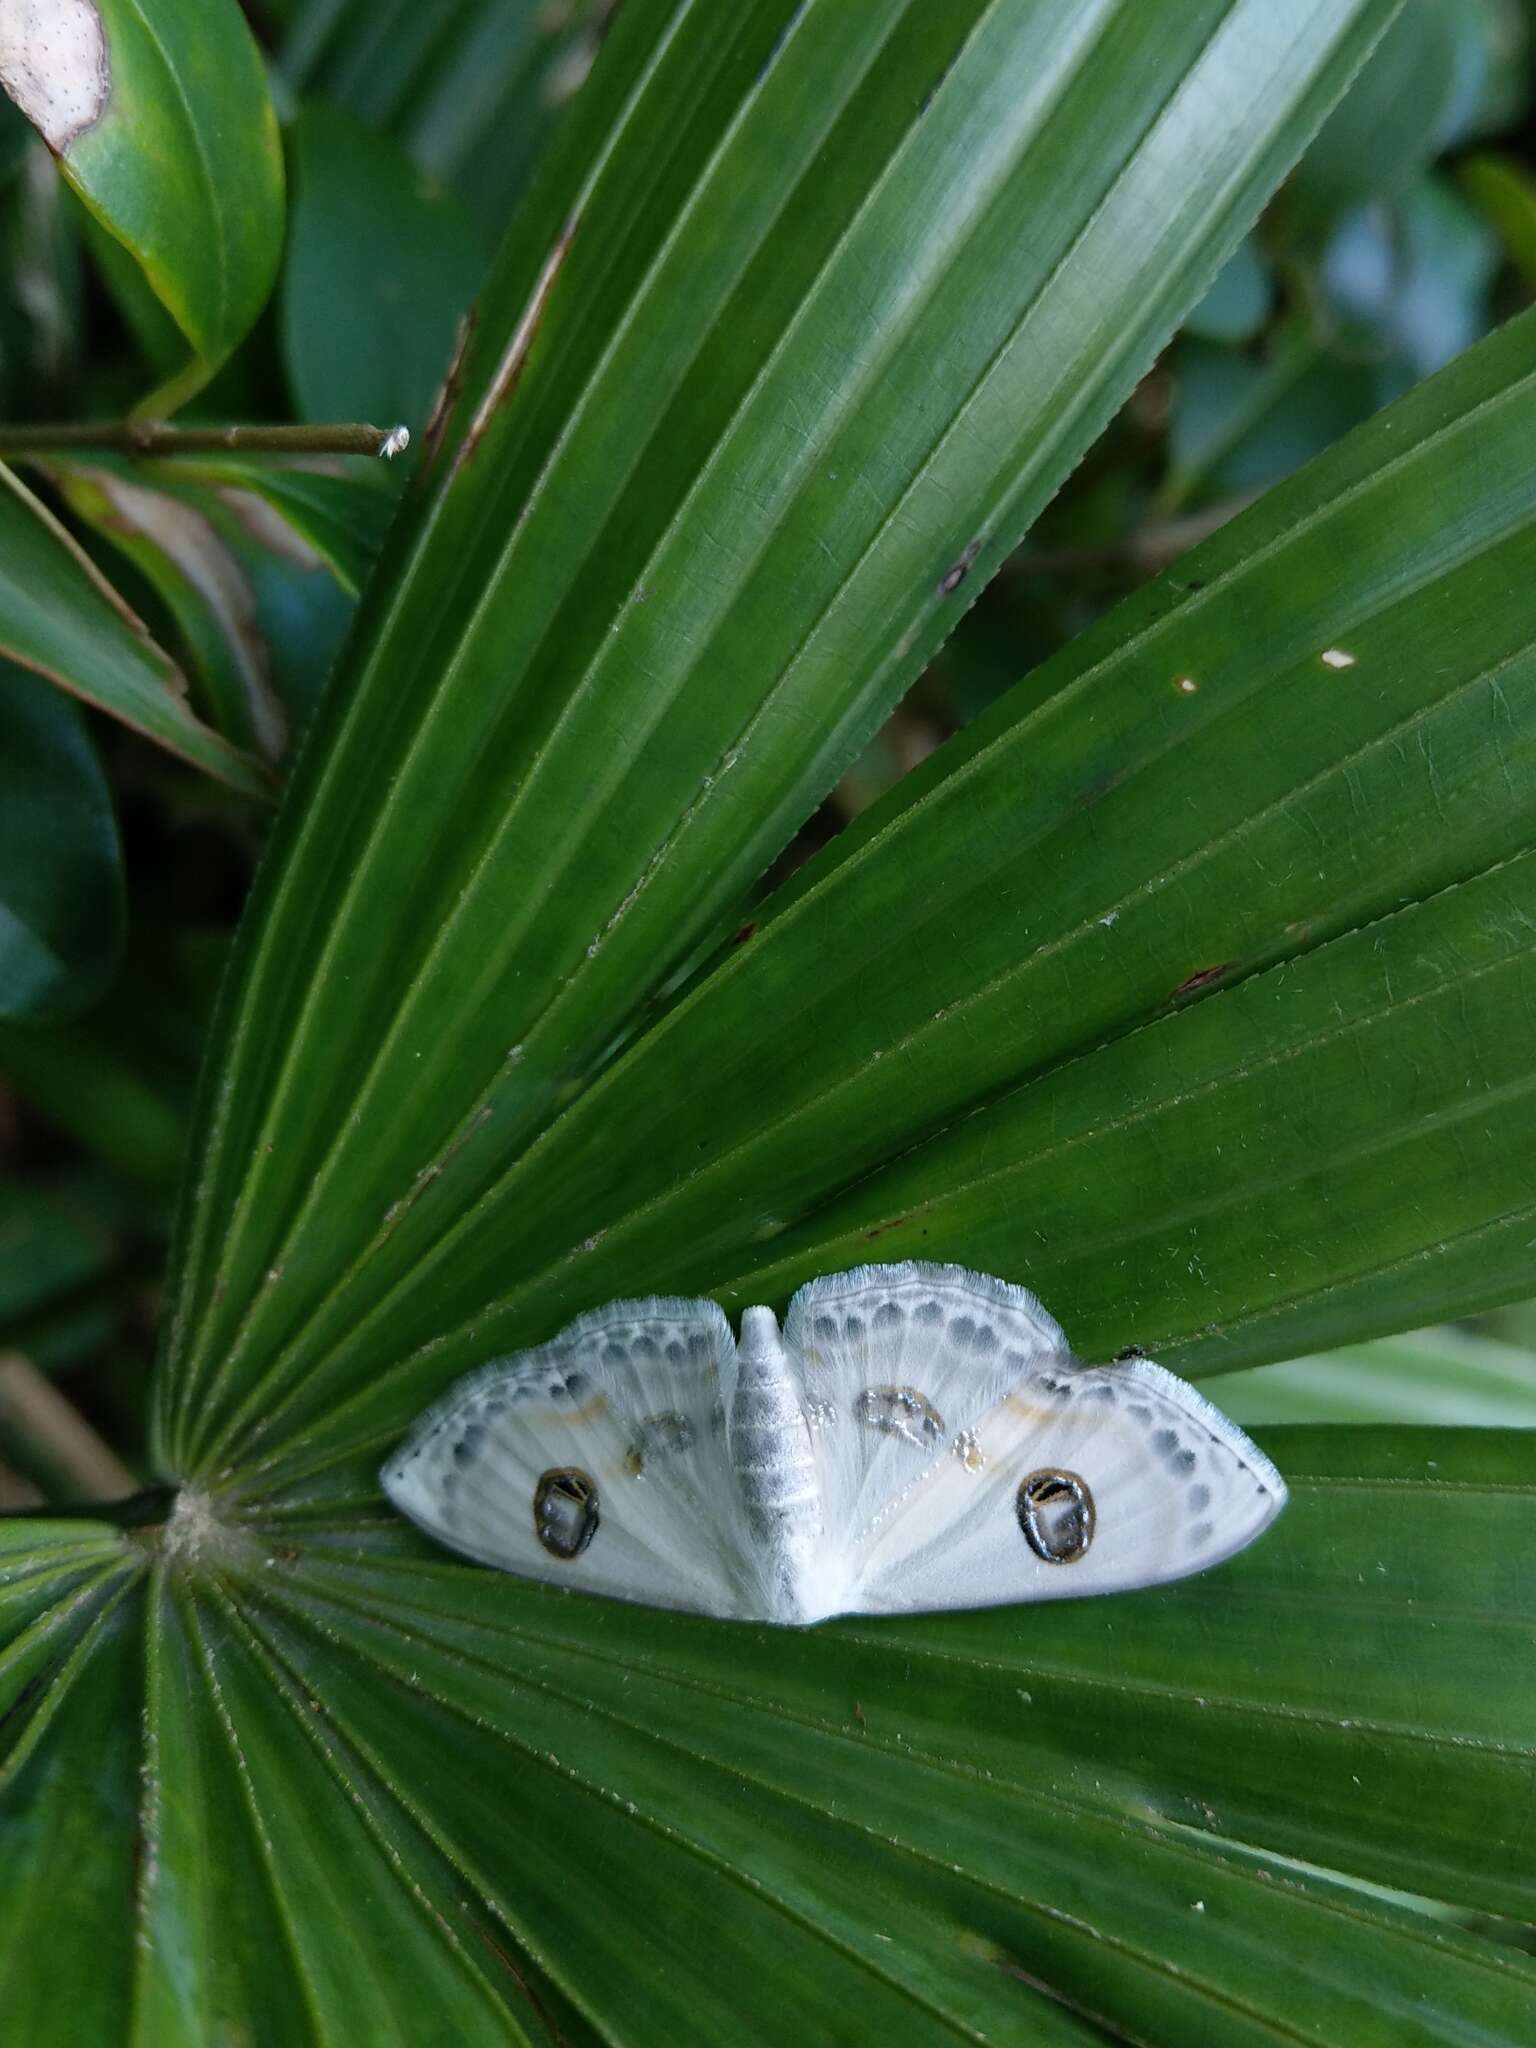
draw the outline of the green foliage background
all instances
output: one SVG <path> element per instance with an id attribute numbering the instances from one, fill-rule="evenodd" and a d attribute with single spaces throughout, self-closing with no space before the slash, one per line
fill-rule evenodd
<path id="1" fill-rule="evenodd" d="M 1515 0 L 998 3 L 444 0 L 101 0 L 113 95 L 58 165 L 0 102 L 0 397 L 7 419 L 404 420 L 415 445 L 398 464 L 15 446 L 0 511 L 0 1652 L 0 2012 L 29 2042 L 530 2041 L 1528 2042 L 1533 2031 L 1531 1360 L 1536 693 L 1536 192 L 1529 167 L 1531 21 Z M 675 1290 L 778 1303 L 813 1272 L 907 1255 L 953 1258 L 1036 1286 L 1085 1356 L 1142 1344 L 1260 1430 L 1294 1497 L 1270 1539 L 1205 1579 L 1118 1600 L 773 1632 L 585 1600 L 448 1561 L 383 1510 L 379 1454 L 456 1373 L 617 1294 Z"/>

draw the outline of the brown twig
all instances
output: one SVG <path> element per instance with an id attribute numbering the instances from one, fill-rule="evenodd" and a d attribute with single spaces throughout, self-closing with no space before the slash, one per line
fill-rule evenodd
<path id="1" fill-rule="evenodd" d="M 35 1509 L 45 1504 L 45 1496 L 33 1482 L 0 1460 L 0 1514 L 8 1514 Z"/>
<path id="2" fill-rule="evenodd" d="M 0 426 L 0 457 L 80 451 L 113 452 L 139 457 L 216 453 L 358 455 L 392 458 L 410 446 L 410 431 L 402 424 L 384 428 L 367 424 L 182 426 L 132 418 L 99 422 L 70 422 Z"/>
<path id="3" fill-rule="evenodd" d="M 1150 574 L 1160 572 L 1241 512 L 1261 493 L 1248 490 L 1198 512 L 1151 523 L 1110 544 L 1094 547 L 1043 549 L 1022 548 L 1007 560 L 1006 568 L 1009 573 L 1067 573 L 1121 565 Z"/>
<path id="4" fill-rule="evenodd" d="M 134 1493 L 138 1483 L 133 1473 L 71 1403 L 20 1352 L 0 1352 L 0 1427 L 10 1430 L 33 1447 L 88 1500 L 113 1500 Z"/>

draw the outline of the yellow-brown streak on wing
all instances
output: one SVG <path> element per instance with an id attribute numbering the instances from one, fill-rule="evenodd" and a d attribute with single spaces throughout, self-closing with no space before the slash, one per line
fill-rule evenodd
<path id="1" fill-rule="evenodd" d="M 1024 1423 L 1035 1427 L 1042 1426 L 1050 1421 L 1055 1411 L 1016 1393 L 1005 1395 L 1003 1404 L 1013 1417 Z"/>

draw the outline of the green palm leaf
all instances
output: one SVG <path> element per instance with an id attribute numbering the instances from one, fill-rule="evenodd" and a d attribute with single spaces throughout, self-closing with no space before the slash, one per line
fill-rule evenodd
<path id="1" fill-rule="evenodd" d="M 754 913 L 743 895 L 947 630 L 1228 253 L 1392 11 L 1335 0 L 1280 23 L 1258 0 L 1205 0 L 1174 17 L 1129 5 L 700 7 L 630 0 L 504 247 L 438 426 L 282 809 L 231 982 L 182 1237 L 159 1429 L 164 1487 L 103 1522 L 13 1522 L 0 1529 L 0 1983 L 29 2040 L 775 2041 L 1523 2042 L 1536 2001 L 1531 1874 L 1513 1824 L 1532 1796 L 1531 1592 L 1519 1564 L 1536 1454 L 1525 1431 L 1270 1430 L 1294 1503 L 1269 1539 L 1221 1571 L 1153 1595 L 791 1633 L 592 1601 L 448 1562 L 387 1514 L 373 1478 L 380 1450 L 458 1369 L 610 1295 L 685 1287 L 777 1300 L 810 1271 L 918 1250 L 1028 1277 L 1087 1351 L 1138 1339 L 1205 1373 L 1529 1290 L 1530 952 L 1530 420 L 1536 329 L 1519 322 L 1346 443 L 1087 635 Z"/>

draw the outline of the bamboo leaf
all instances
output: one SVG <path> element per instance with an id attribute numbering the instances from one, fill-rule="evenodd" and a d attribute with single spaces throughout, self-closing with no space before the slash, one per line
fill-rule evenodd
<path id="1" fill-rule="evenodd" d="M 1245 1427 L 1292 1422 L 1388 1422 L 1461 1427 L 1527 1428 L 1536 1426 L 1536 1358 L 1529 1349 L 1450 1325 L 1221 1376 L 1210 1391 L 1220 1407 Z"/>
<path id="2" fill-rule="evenodd" d="M 271 777 L 254 760 L 197 719 L 187 704 L 185 678 L 130 608 L 93 565 L 63 527 L 9 470 L 0 467 L 0 651 L 247 795 L 271 796 Z"/>
<path id="3" fill-rule="evenodd" d="M 96 220 L 129 252 L 192 349 L 192 362 L 150 402 L 154 411 L 168 411 L 206 381 L 251 326 L 271 291 L 283 230 L 283 173 L 279 139 L 257 48 L 235 0 L 58 0 L 54 7 L 12 6 L 0 26 L 0 81 L 52 147 L 64 175 Z"/>
<path id="4" fill-rule="evenodd" d="M 276 465 L 259 458 L 193 456 L 140 466 L 148 482 L 210 482 L 254 540 L 305 567 L 305 549 L 322 559 L 348 596 L 358 596 L 376 561 L 395 508 L 397 494 L 390 473 L 377 461 L 367 460 L 336 475 L 327 470 Z"/>
<path id="5" fill-rule="evenodd" d="M 175 490 L 158 489 L 140 478 L 130 462 L 105 456 L 86 462 L 51 462 L 46 471 L 71 511 L 139 569 L 164 602 L 190 651 L 216 726 L 233 745 L 272 764 L 281 759 L 288 741 L 287 718 L 272 682 L 267 644 L 260 630 L 254 589 L 203 506 Z"/>

